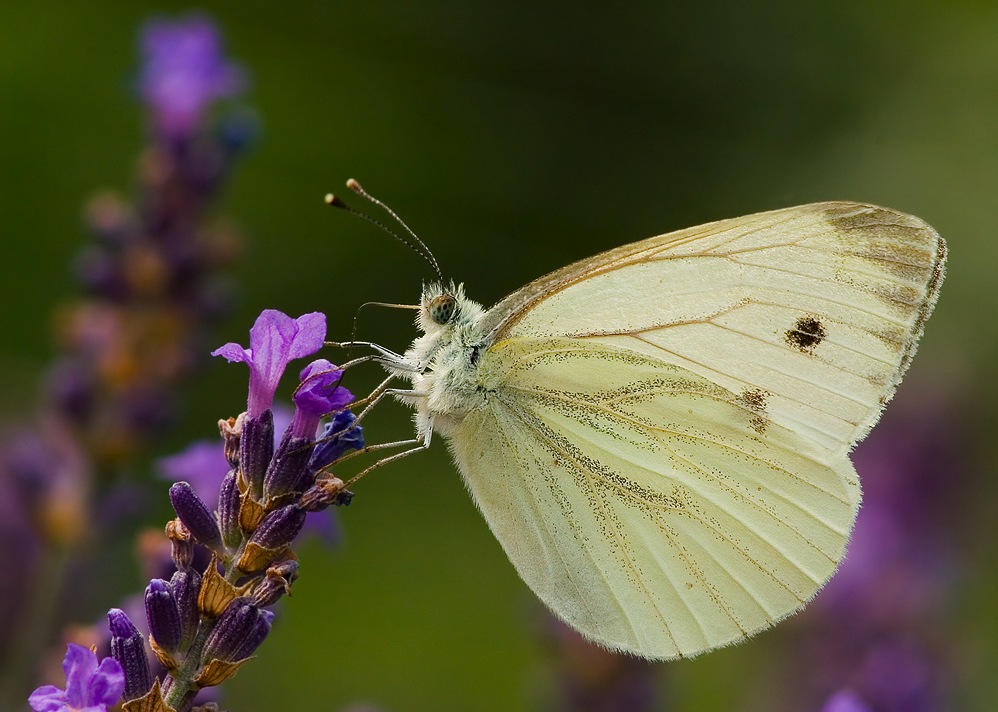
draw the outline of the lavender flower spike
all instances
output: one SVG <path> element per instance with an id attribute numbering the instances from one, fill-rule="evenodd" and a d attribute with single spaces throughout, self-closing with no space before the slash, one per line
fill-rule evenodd
<path id="1" fill-rule="evenodd" d="M 70 643 L 62 666 L 66 676 L 66 689 L 62 690 L 52 685 L 46 685 L 38 688 L 30 695 L 28 703 L 35 712 L 72 712 L 79 709 L 88 712 L 104 712 L 117 703 L 125 686 L 125 678 L 121 664 L 112 658 L 106 658 L 98 663 L 96 654 L 87 648 Z"/>
<path id="2" fill-rule="evenodd" d="M 243 362 L 248 364 L 250 369 L 249 393 L 247 411 L 248 417 L 255 418 L 271 407 L 279 381 L 287 365 L 291 360 L 315 353 L 322 346 L 326 331 L 326 315 L 316 312 L 306 314 L 294 319 L 277 310 L 264 310 L 257 319 L 250 331 L 250 347 L 247 349 L 233 342 L 228 343 L 212 352 L 212 356 L 222 356 L 231 362 Z"/>

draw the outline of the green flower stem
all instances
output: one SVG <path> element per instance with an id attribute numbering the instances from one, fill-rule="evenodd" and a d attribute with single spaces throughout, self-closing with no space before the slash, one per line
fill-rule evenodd
<path id="1" fill-rule="evenodd" d="M 201 658 L 204 647 L 209 636 L 217 623 L 217 619 L 212 619 L 202 616 L 199 622 L 198 631 L 187 652 L 181 665 L 174 671 L 170 673 L 173 683 L 166 695 L 164 701 L 172 708 L 179 712 L 185 712 L 198 688 L 195 679 L 201 667 Z"/>

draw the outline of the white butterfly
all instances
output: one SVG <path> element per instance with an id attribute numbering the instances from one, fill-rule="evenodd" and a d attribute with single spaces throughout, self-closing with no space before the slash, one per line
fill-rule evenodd
<path id="1" fill-rule="evenodd" d="M 933 229 L 917 218 L 871 205 L 832 201 L 720 221 L 640 241 L 567 266 L 527 285 L 486 311 L 457 288 L 434 285 L 424 289 L 417 323 L 424 333 L 402 357 L 380 350 L 388 369 L 413 381 L 403 398 L 415 407 L 418 441 L 427 446 L 433 430 L 444 435 L 473 498 L 522 579 L 556 615 L 601 646 L 653 659 L 685 657 L 739 641 L 801 609 L 829 579 L 843 557 L 861 497 L 859 480 L 847 454 L 875 423 L 908 366 L 943 279 L 946 245 Z"/>

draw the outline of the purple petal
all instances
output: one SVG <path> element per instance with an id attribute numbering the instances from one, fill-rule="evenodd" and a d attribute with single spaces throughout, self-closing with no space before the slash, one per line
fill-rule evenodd
<path id="1" fill-rule="evenodd" d="M 263 310 L 250 331 L 250 352 L 252 357 L 248 409 L 250 416 L 257 415 L 271 406 L 279 382 L 289 361 L 313 353 L 321 348 L 325 335 L 325 316 L 320 313 L 307 314 L 295 320 L 278 310 Z"/>
<path id="2" fill-rule="evenodd" d="M 99 665 L 89 684 L 88 705 L 104 705 L 111 706 L 117 703 L 124 689 L 125 679 L 123 669 L 119 662 L 112 658 L 104 658 Z"/>
<path id="3" fill-rule="evenodd" d="M 258 370 L 268 378 L 280 376 L 289 361 L 315 353 L 322 347 L 326 331 L 326 321 L 324 313 L 315 312 L 293 319 L 278 310 L 263 310 L 250 331 L 250 351 L 253 356 L 253 361 Z"/>
<path id="4" fill-rule="evenodd" d="M 353 394 L 348 390 L 338 386 L 343 372 L 326 359 L 320 359 L 311 363 L 299 373 L 303 382 L 292 398 L 296 406 L 292 429 L 293 436 L 314 439 L 321 416 L 342 409 L 353 400 Z"/>
<path id="5" fill-rule="evenodd" d="M 293 397 L 293 401 L 298 409 L 320 416 L 342 408 L 353 400 L 352 394 L 347 389 L 337 386 L 344 372 L 326 359 L 319 359 L 306 366 L 300 373 L 302 384 Z"/>
<path id="6" fill-rule="evenodd" d="M 70 642 L 62 666 L 66 676 L 66 696 L 70 705 L 74 707 L 82 707 L 88 704 L 88 698 L 87 687 L 98 666 L 96 654 L 87 648 Z"/>
<path id="7" fill-rule="evenodd" d="M 278 384 L 290 360 L 312 354 L 322 346 L 326 331 L 326 315 L 315 312 L 293 319 L 279 310 L 268 309 L 261 312 L 250 331 L 250 349 L 231 342 L 213 351 L 211 355 L 222 356 L 233 362 L 243 362 L 249 364 L 250 372 L 247 412 L 250 417 L 257 417 L 272 406 Z"/>
<path id="8" fill-rule="evenodd" d="M 250 330 L 250 351 L 253 355 L 255 364 L 264 371 L 263 364 L 271 359 L 271 352 L 277 353 L 282 356 L 287 353 L 287 348 L 294 338 L 296 331 L 295 320 L 278 310 L 270 309 L 265 309 L 259 315 Z"/>
<path id="9" fill-rule="evenodd" d="M 270 407 L 280 379 L 289 360 L 290 347 L 296 332 L 294 320 L 282 312 L 275 310 L 263 310 L 250 330 L 250 352 L 252 356 L 249 390 L 248 413 L 255 417 Z"/>
<path id="10" fill-rule="evenodd" d="M 211 356 L 221 356 L 227 359 L 230 363 L 237 362 L 252 363 L 252 356 L 249 350 L 234 342 L 229 342 L 211 352 Z"/>
<path id="11" fill-rule="evenodd" d="M 290 347 L 290 359 L 300 358 L 315 353 L 322 347 L 326 333 L 326 316 L 318 311 L 300 316 L 296 320 L 297 332 Z"/>
<path id="12" fill-rule="evenodd" d="M 29 697 L 28 702 L 34 712 L 63 712 L 67 709 L 68 705 L 64 691 L 52 685 L 45 685 L 36 689 Z"/>

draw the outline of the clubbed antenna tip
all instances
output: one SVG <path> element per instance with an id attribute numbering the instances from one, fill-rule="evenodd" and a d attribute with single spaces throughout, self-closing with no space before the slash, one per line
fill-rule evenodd
<path id="1" fill-rule="evenodd" d="M 441 270 L 433 254 L 423 242 L 394 211 L 382 202 L 365 191 L 357 180 L 350 178 L 346 183 L 347 188 L 385 211 L 403 229 L 410 239 L 406 239 L 390 229 L 378 220 L 363 212 L 349 206 L 332 193 L 327 193 L 324 199 L 326 204 L 346 211 L 375 225 L 412 249 L 429 263 L 440 281 L 443 281 Z"/>
<path id="2" fill-rule="evenodd" d="M 343 209 L 347 209 L 348 207 L 340 198 L 332 193 L 327 193 L 324 197 L 324 203 L 327 205 Z"/>

